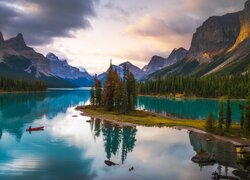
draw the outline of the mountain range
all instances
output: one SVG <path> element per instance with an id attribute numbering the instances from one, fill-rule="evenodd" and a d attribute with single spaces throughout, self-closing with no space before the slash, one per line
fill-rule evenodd
<path id="1" fill-rule="evenodd" d="M 41 80 L 45 82 L 48 87 L 73 87 L 90 86 L 92 83 L 92 78 L 87 71 L 83 71 L 83 68 L 77 68 L 69 65 L 66 60 L 60 60 L 57 56 L 52 53 L 50 53 L 45 57 L 41 54 L 37 52 L 32 48 L 27 46 L 21 33 L 14 37 L 8 40 L 4 40 L 2 33 L 0 33 L 0 76 L 9 76 L 15 78 L 23 78 L 31 80 Z"/>
<path id="2" fill-rule="evenodd" d="M 200 77 L 211 75 L 222 75 L 243 74 L 247 72 L 250 66 L 250 0 L 245 3 L 245 8 L 241 11 L 220 16 L 214 16 L 207 19 L 201 26 L 197 28 L 192 38 L 190 49 L 188 50 L 181 47 L 173 50 L 168 57 L 162 57 L 155 55 L 152 57 L 148 64 L 141 69 L 128 61 L 113 67 L 117 70 L 120 77 L 123 77 L 123 66 L 127 65 L 128 69 L 132 72 L 137 80 L 155 79 L 157 76 L 165 77 L 169 75 L 194 75 Z M 0 31 L 0 76 L 9 76 L 17 78 L 24 78 L 34 80 L 43 80 L 50 87 L 73 87 L 90 86 L 93 82 L 93 77 L 88 73 L 84 67 L 75 67 L 68 64 L 67 60 L 63 59 L 59 59 L 54 53 L 48 53 L 46 57 L 26 45 L 22 33 L 8 40 L 5 41 Z M 107 71 L 97 76 L 104 84 L 106 77 Z"/>
<path id="3" fill-rule="evenodd" d="M 75 85 L 80 87 L 87 86 L 91 86 L 93 78 L 92 77 L 83 67 L 74 67 L 69 65 L 67 61 L 68 60 L 62 59 L 64 60 L 59 59 L 56 55 L 52 53 L 48 53 L 46 56 L 46 57 L 50 62 L 50 69 L 51 73 Z"/>
<path id="4" fill-rule="evenodd" d="M 123 69 L 124 65 L 126 65 L 131 73 L 134 75 L 136 80 L 139 81 L 145 80 L 151 74 L 166 67 L 168 67 L 182 60 L 186 57 L 188 51 L 183 48 L 178 48 L 180 49 L 174 49 L 168 57 L 166 58 L 161 57 L 156 55 L 151 58 L 150 62 L 141 69 L 128 61 L 118 65 L 119 66 L 113 65 L 114 70 L 115 68 L 121 78 L 123 75 Z M 98 76 L 99 79 L 104 83 L 106 78 L 107 72 L 107 71 Z"/>

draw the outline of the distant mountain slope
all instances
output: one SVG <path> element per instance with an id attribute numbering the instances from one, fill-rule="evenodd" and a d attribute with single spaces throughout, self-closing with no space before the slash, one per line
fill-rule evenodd
<path id="1" fill-rule="evenodd" d="M 126 62 L 125 62 L 119 65 L 119 69 L 120 68 L 122 69 L 122 73 L 123 73 L 123 69 L 124 65 L 126 65 L 130 72 L 134 75 L 137 80 L 139 80 L 144 77 L 145 73 L 145 72 L 138 67 L 134 65 L 128 61 Z"/>
<path id="2" fill-rule="evenodd" d="M 173 64 L 178 62 L 182 60 L 186 57 L 187 53 L 187 50 L 183 48 L 178 48 L 180 49 L 174 49 L 170 54 L 168 58 L 164 58 L 159 56 L 153 56 L 150 61 L 148 65 L 144 66 L 143 70 L 144 70 L 146 75 L 149 75 L 161 69 L 172 65 Z"/>
<path id="3" fill-rule="evenodd" d="M 163 68 L 160 70 L 152 74 L 147 78 L 151 79 L 155 79 L 158 75 L 162 76 L 183 74 L 188 75 L 205 76 L 213 74 L 216 75 L 220 75 L 241 74 L 246 72 L 250 67 L 250 0 L 248 0 L 245 4 L 244 10 L 234 13 L 227 14 L 222 16 L 216 16 L 208 18 L 196 31 L 193 36 L 191 46 L 184 60 L 176 63 L 168 67 Z"/>
<path id="4" fill-rule="evenodd" d="M 169 56 L 166 60 L 165 65 L 164 63 L 164 67 L 167 67 L 184 59 L 187 55 L 188 51 L 185 49 L 181 47 L 182 48 L 176 49 L 175 49 L 171 52 Z"/>
<path id="5" fill-rule="evenodd" d="M 91 86 L 92 84 L 93 79 L 86 70 L 84 72 L 82 67 L 81 69 L 69 65 L 67 61 L 68 60 L 60 60 L 56 55 L 52 53 L 48 53 L 46 57 L 49 60 L 50 64 L 50 70 L 52 74 L 68 81 L 71 83 L 76 85 L 77 86 Z"/>
<path id="6" fill-rule="evenodd" d="M 145 72 L 138 67 L 134 65 L 128 61 L 127 62 L 121 63 L 121 64 L 117 66 L 118 65 L 113 65 L 113 69 L 115 70 L 116 69 L 118 73 L 119 77 L 123 78 L 123 71 L 124 65 L 126 65 L 131 73 L 132 73 L 137 80 L 138 80 L 142 79 L 145 75 Z M 102 83 L 103 84 L 104 84 L 106 79 L 107 71 L 104 72 L 98 75 L 98 79 L 100 79 Z"/>
<path id="7" fill-rule="evenodd" d="M 146 74 L 150 74 L 161 69 L 164 65 L 166 61 L 166 59 L 162 57 L 158 56 L 153 56 L 150 61 L 149 64 L 143 67 L 143 72 L 144 70 Z"/>

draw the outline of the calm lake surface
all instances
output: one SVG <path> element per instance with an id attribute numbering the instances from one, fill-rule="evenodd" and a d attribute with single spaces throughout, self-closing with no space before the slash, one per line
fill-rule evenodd
<path id="1" fill-rule="evenodd" d="M 138 109 L 150 111 L 159 113 L 164 115 L 168 115 L 182 118 L 195 119 L 207 119 L 208 116 L 210 112 L 213 112 L 215 118 L 217 119 L 218 117 L 218 113 L 221 101 L 214 99 L 182 99 L 168 98 L 156 97 L 140 96 L 138 99 Z M 236 100 L 231 100 L 232 114 L 232 118 L 234 122 L 238 122 L 240 121 L 240 117 L 241 111 L 239 107 L 239 105 L 246 103 L 244 101 Z M 224 112 L 226 112 L 226 100 L 223 101 L 224 105 Z"/>
<path id="2" fill-rule="evenodd" d="M 189 133 L 185 130 L 179 130 L 168 128 L 159 128 L 136 126 L 138 127 L 120 127 L 94 118 L 90 123 L 86 122 L 91 117 L 80 116 L 80 113 L 74 109 L 77 105 L 89 104 L 89 90 L 50 90 L 46 93 L 14 94 L 4 94 L 0 95 L 0 179 L 47 179 L 115 179 L 145 179 L 194 180 L 211 179 L 211 174 L 216 170 L 224 174 L 232 175 L 232 171 L 239 168 L 236 163 L 236 155 L 235 150 L 232 145 L 213 141 L 210 142 L 194 133 Z M 180 101 L 156 99 L 139 97 L 139 107 L 148 110 L 163 112 L 164 108 L 168 108 L 168 113 L 172 113 L 190 117 L 201 118 L 207 115 L 210 108 L 215 111 L 216 101 L 208 101 L 207 106 L 204 100 L 199 100 L 198 104 L 190 100 Z M 191 159 L 200 149 L 204 149 L 216 156 L 218 163 L 203 166 L 193 163 Z M 28 133 L 24 130 L 30 126 L 46 126 L 44 131 Z M 110 167 L 103 162 L 108 159 L 120 165 Z M 135 171 L 129 172 L 129 168 L 133 166 Z M 238 110 L 235 104 L 234 110 Z M 199 112 L 189 112 L 191 111 L 201 111 Z M 233 116 L 237 119 L 238 115 Z"/>

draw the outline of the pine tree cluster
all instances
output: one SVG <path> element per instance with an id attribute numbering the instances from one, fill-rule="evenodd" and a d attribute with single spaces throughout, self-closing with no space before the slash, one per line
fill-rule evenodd
<path id="1" fill-rule="evenodd" d="M 136 105 L 137 97 L 138 93 L 137 92 L 137 84 L 133 74 L 129 71 L 126 65 L 124 65 L 123 70 L 123 78 L 120 78 L 118 74 L 116 69 L 114 69 L 112 64 L 111 64 L 108 70 L 106 80 L 105 82 L 103 91 L 102 91 L 100 79 L 99 81 L 97 77 L 95 77 L 95 88 L 93 85 L 90 92 L 90 101 L 92 106 L 103 107 L 108 111 L 112 111 L 114 110 L 120 113 L 127 113 L 134 110 Z"/>

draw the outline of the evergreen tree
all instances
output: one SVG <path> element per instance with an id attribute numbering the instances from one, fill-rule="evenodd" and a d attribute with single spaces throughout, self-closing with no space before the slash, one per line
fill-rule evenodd
<path id="1" fill-rule="evenodd" d="M 243 110 L 241 113 L 240 124 L 242 130 L 244 126 L 244 124 L 245 114 Z"/>
<path id="2" fill-rule="evenodd" d="M 249 92 L 246 108 L 246 112 L 244 122 L 244 130 L 246 134 L 250 134 L 250 89 Z"/>
<path id="3" fill-rule="evenodd" d="M 120 80 L 116 83 L 114 95 L 115 108 L 117 112 L 121 112 L 122 111 L 122 107 L 123 91 L 123 84 Z"/>
<path id="4" fill-rule="evenodd" d="M 93 106 L 95 106 L 95 92 L 93 84 L 90 91 L 90 104 Z"/>
<path id="5" fill-rule="evenodd" d="M 211 132 L 213 132 L 214 128 L 214 117 L 212 111 L 209 115 L 207 120 L 206 121 L 205 127 L 206 131 Z"/>
<path id="6" fill-rule="evenodd" d="M 228 97 L 227 104 L 226 119 L 226 129 L 228 132 L 231 126 L 232 120 L 232 112 L 231 105 L 231 101 Z"/>
<path id="7" fill-rule="evenodd" d="M 113 74 L 114 76 L 113 71 L 113 65 L 111 64 L 110 63 L 110 67 L 109 67 L 105 83 L 104 88 L 103 100 L 104 108 L 105 106 L 106 110 L 111 111 L 113 109 L 114 101 L 114 87 Z"/>
<path id="8" fill-rule="evenodd" d="M 102 102 L 101 104 L 102 98 L 102 92 L 101 81 L 97 78 L 97 74 L 94 79 L 95 81 L 95 92 L 96 104 L 97 106 L 101 106 Z"/>
<path id="9" fill-rule="evenodd" d="M 129 73 L 127 81 L 128 87 L 127 86 L 128 92 L 128 107 L 129 111 L 131 111 L 135 109 L 135 107 L 137 100 L 137 86 L 136 81 L 132 73 Z"/>
<path id="10" fill-rule="evenodd" d="M 224 119 L 224 105 L 222 101 L 220 104 L 219 117 L 218 123 L 218 127 L 221 131 L 223 129 Z"/>
<path id="11" fill-rule="evenodd" d="M 128 74 L 129 72 L 127 67 L 125 63 L 124 65 L 123 70 L 123 99 L 122 103 L 123 109 L 123 113 L 127 113 L 129 110 L 129 92 L 128 94 L 129 89 L 128 78 Z"/>

